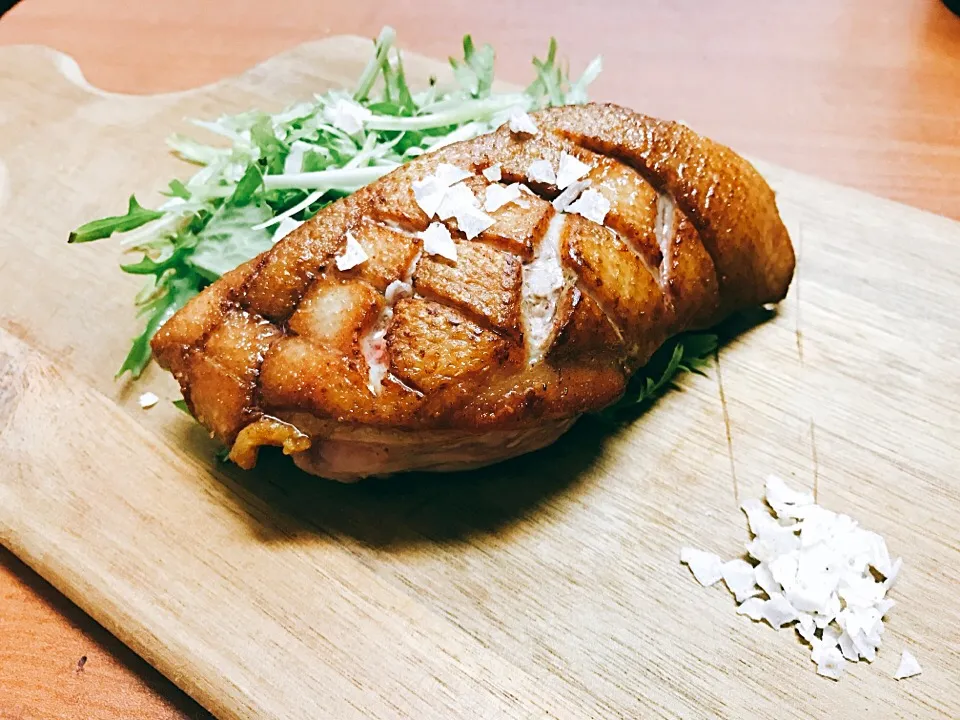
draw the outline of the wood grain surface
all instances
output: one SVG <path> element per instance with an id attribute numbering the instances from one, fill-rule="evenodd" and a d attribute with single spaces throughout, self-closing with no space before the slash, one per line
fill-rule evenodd
<path id="1" fill-rule="evenodd" d="M 454 50 L 450 39 L 465 29 L 497 44 L 507 79 L 524 80 L 527 57 L 548 33 L 556 34 L 575 65 L 583 63 L 600 44 L 607 58 L 607 71 L 595 94 L 664 115 L 680 116 L 705 132 L 745 150 L 957 217 L 958 157 L 957 22 L 936 3 L 817 4 L 820 12 L 754 4 L 753 13 L 644 3 L 613 5 L 611 11 L 580 18 L 577 4 L 545 14 L 532 2 L 510 23 L 496 22 L 466 4 L 444 3 L 448 23 L 425 22 L 429 3 L 385 11 L 363 3 L 323 10 L 233 3 L 233 12 L 192 9 L 177 1 L 135 12 L 110 1 L 93 6 L 28 0 L 0 22 L 0 42 L 40 42 L 69 50 L 79 58 L 92 82 L 114 89 L 145 92 L 189 86 L 237 71 L 298 41 L 345 29 L 372 35 L 384 21 L 398 26 L 403 46 L 442 55 Z M 201 712 L 33 576 L 5 555 L 0 596 L 0 717 L 185 717 Z M 4 311 L 4 326 L 76 367 L 70 357 L 90 351 L 83 318 L 54 346 L 42 326 L 42 315 L 57 310 L 22 279 L 13 285 L 25 294 Z M 106 287 L 117 288 L 104 312 L 117 319 L 116 337 L 82 361 L 84 377 L 111 398 L 118 392 L 106 381 L 130 326 L 126 304 L 129 288 L 116 277 L 109 250 L 95 259 Z M 121 193 L 132 187 L 156 187 L 176 165 L 161 156 L 149 167 L 133 168 L 116 183 Z M 402 514 L 435 495 L 435 486 L 411 489 L 412 499 L 367 499 L 366 504 Z M 104 206 L 110 198 L 102 194 L 50 226 L 58 232 Z M 612 37 L 603 27 L 658 27 L 659 33 Z M 533 488 L 519 512 L 540 513 L 542 488 Z M 144 152 L 160 151 L 165 126 L 150 134 Z M 447 538 L 442 518 L 430 517 L 440 528 L 412 531 Z M 661 407 L 654 428 L 670 426 Z M 857 234 L 861 247 L 869 247 L 874 237 Z M 67 282 L 86 277 L 67 267 Z M 310 88 L 310 77 L 297 77 L 299 89 Z M 760 30 L 757 16 L 767 19 L 773 29 Z M 97 157 L 73 158 L 99 168 Z M 455 510 L 476 498 L 456 498 Z M 88 658 L 81 671 L 76 668 L 82 655 Z M 723 532 L 739 538 L 732 525 Z M 9 235 L 2 249 L 7 259 Z"/>

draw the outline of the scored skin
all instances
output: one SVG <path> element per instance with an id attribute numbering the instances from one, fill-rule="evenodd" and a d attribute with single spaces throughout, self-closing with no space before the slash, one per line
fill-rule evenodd
<path id="1" fill-rule="evenodd" d="M 622 395 L 629 377 L 669 335 L 710 326 L 737 310 L 783 299 L 792 277 L 795 256 L 768 184 L 744 158 L 676 123 L 661 121 L 609 104 L 548 109 L 532 116 L 541 131 L 535 136 L 517 136 L 506 129 L 429 153 L 326 208 L 274 246 L 204 290 L 161 328 L 151 344 L 159 363 L 176 375 L 192 413 L 222 441 L 231 445 L 241 433 L 247 456 L 260 444 L 278 444 L 276 426 L 258 436 L 257 418 L 313 417 L 321 427 L 313 451 L 319 459 L 325 439 L 382 431 L 397 446 L 396 434 L 449 431 L 463 434 L 512 432 L 529 437 L 538 425 L 566 426 L 580 414 L 605 407 Z M 559 250 L 567 285 L 558 294 L 553 330 L 539 362 L 528 363 L 522 335 L 521 266 L 533 257 L 554 212 L 549 203 L 561 190 L 526 180 L 526 167 L 539 158 L 557 165 L 564 151 L 593 166 L 587 179 L 612 205 L 604 228 L 576 215 L 566 215 Z M 446 221 L 460 249 L 462 264 L 423 254 L 417 234 L 431 222 L 413 199 L 413 182 L 431 174 L 442 161 L 476 173 L 468 182 L 483 205 L 481 170 L 499 162 L 503 183 L 526 182 L 538 195 L 491 213 L 498 222 L 471 242 L 458 233 L 455 220 Z M 389 370 L 377 392 L 369 386 L 370 368 L 362 344 L 379 316 L 389 319 L 384 345 Z M 350 230 L 371 259 L 343 273 L 334 265 Z M 417 295 L 400 301 L 384 316 L 383 290 L 395 280 L 411 281 Z M 340 325 L 316 314 L 324 308 L 339 310 Z M 415 457 L 405 467 L 394 452 L 389 471 L 417 467 Z M 317 463 L 314 471 L 340 476 L 329 464 Z M 470 457 L 463 465 L 482 465 L 482 458 Z M 535 448 L 520 443 L 515 454 Z M 297 463 L 310 470 L 309 457 Z"/>

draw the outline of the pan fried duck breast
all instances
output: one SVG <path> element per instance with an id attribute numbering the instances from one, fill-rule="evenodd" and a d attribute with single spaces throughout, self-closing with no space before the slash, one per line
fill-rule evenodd
<path id="1" fill-rule="evenodd" d="M 261 255 L 223 276 L 172 317 L 152 340 L 159 363 L 176 376 L 192 414 L 231 449 L 232 460 L 252 468 L 260 445 L 280 445 L 304 471 L 344 481 L 411 470 L 452 470 L 482 466 L 543 447 L 557 439 L 581 415 L 617 401 L 631 376 L 669 336 L 711 326 L 736 311 L 783 299 L 794 272 L 795 255 L 769 186 L 748 161 L 680 124 L 662 121 L 609 104 L 554 108 L 532 115 L 533 126 L 505 125 L 493 133 L 430 152 L 326 208 Z"/>

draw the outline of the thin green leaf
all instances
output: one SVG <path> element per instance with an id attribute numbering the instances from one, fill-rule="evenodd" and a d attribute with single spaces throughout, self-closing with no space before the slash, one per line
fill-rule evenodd
<path id="1" fill-rule="evenodd" d="M 717 348 L 718 340 L 717 335 L 708 333 L 691 333 L 676 337 L 664 344 L 654 355 L 645 367 L 634 376 L 621 400 L 599 414 L 603 419 L 613 422 L 617 422 L 642 410 L 672 386 L 679 372 L 689 372 L 704 375 L 702 368 L 709 364 Z"/>
<path id="2" fill-rule="evenodd" d="M 251 140 L 258 148 L 261 160 L 264 164 L 266 172 L 275 174 L 283 172 L 284 161 L 290 150 L 288 145 L 276 137 L 269 115 L 264 115 L 250 128 Z"/>
<path id="3" fill-rule="evenodd" d="M 172 403 L 176 408 L 189 415 L 191 415 L 190 411 L 185 400 L 180 399 L 172 402 Z"/>
<path id="4" fill-rule="evenodd" d="M 199 292 L 199 278 L 186 276 L 174 279 L 168 284 L 166 293 L 155 303 L 150 312 L 143 331 L 133 342 L 127 356 L 116 375 L 118 378 L 128 371 L 135 380 L 140 376 L 151 358 L 150 340 L 162 325 L 191 298 Z"/>
<path id="5" fill-rule="evenodd" d="M 169 191 L 161 194 L 170 197 L 178 197 L 188 201 L 192 195 L 189 189 L 178 179 L 172 179 L 169 184 Z"/>
<path id="6" fill-rule="evenodd" d="M 86 223 L 77 228 L 69 235 L 68 243 L 83 243 L 105 238 L 115 233 L 124 233 L 163 217 L 165 212 L 146 209 L 139 205 L 134 195 L 129 197 L 128 210 L 125 215 L 108 217 Z"/>
<path id="7" fill-rule="evenodd" d="M 231 205 L 237 207 L 242 207 L 249 204 L 258 190 L 263 187 L 263 174 L 260 168 L 257 164 L 251 164 L 247 169 L 241 179 L 238 183 L 233 193 L 226 202 L 227 205 Z"/>

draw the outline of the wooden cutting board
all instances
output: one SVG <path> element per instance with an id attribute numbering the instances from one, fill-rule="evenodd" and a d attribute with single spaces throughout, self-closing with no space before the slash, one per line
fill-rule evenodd
<path id="1" fill-rule="evenodd" d="M 257 107 L 268 111 L 331 86 L 352 85 L 370 49 L 367 40 L 337 38 L 296 48 L 236 78 L 192 91 L 151 97 L 108 95 L 86 84 L 73 60 L 43 48 L 17 47 L 0 51 L 0 540 L 65 594 L 221 718 L 846 717 L 960 717 L 960 478 L 960 373 L 960 224 L 760 163 L 774 186 L 800 256 L 798 277 L 776 317 L 747 331 L 725 348 L 706 378 L 690 376 L 643 417 L 619 431 L 586 419 L 552 449 L 483 471 L 341 486 L 297 474 L 288 463 L 269 460 L 251 474 L 215 463 L 210 439 L 166 401 L 146 412 L 135 401 L 148 388 L 167 400 L 178 397 L 172 381 L 153 369 L 135 386 L 112 379 L 137 324 L 130 310 L 138 280 L 119 273 L 116 242 L 67 247 L 67 231 L 89 218 L 120 210 L 132 190 L 148 205 L 170 177 L 190 171 L 164 151 L 165 136 L 189 129 L 184 120 Z M 737 500 L 758 495 L 771 471 L 816 491 L 820 502 L 883 534 L 905 562 L 879 660 L 854 666 L 839 684 L 819 677 L 793 630 L 775 631 L 736 615 L 734 600 L 722 587 L 700 588 L 678 561 L 679 547 L 692 544 L 728 557 L 740 554 L 747 533 Z M 924 675 L 898 683 L 891 676 L 905 647 L 924 664 Z M 410 75 L 422 79 L 442 66 L 434 61 L 407 56 Z"/>

